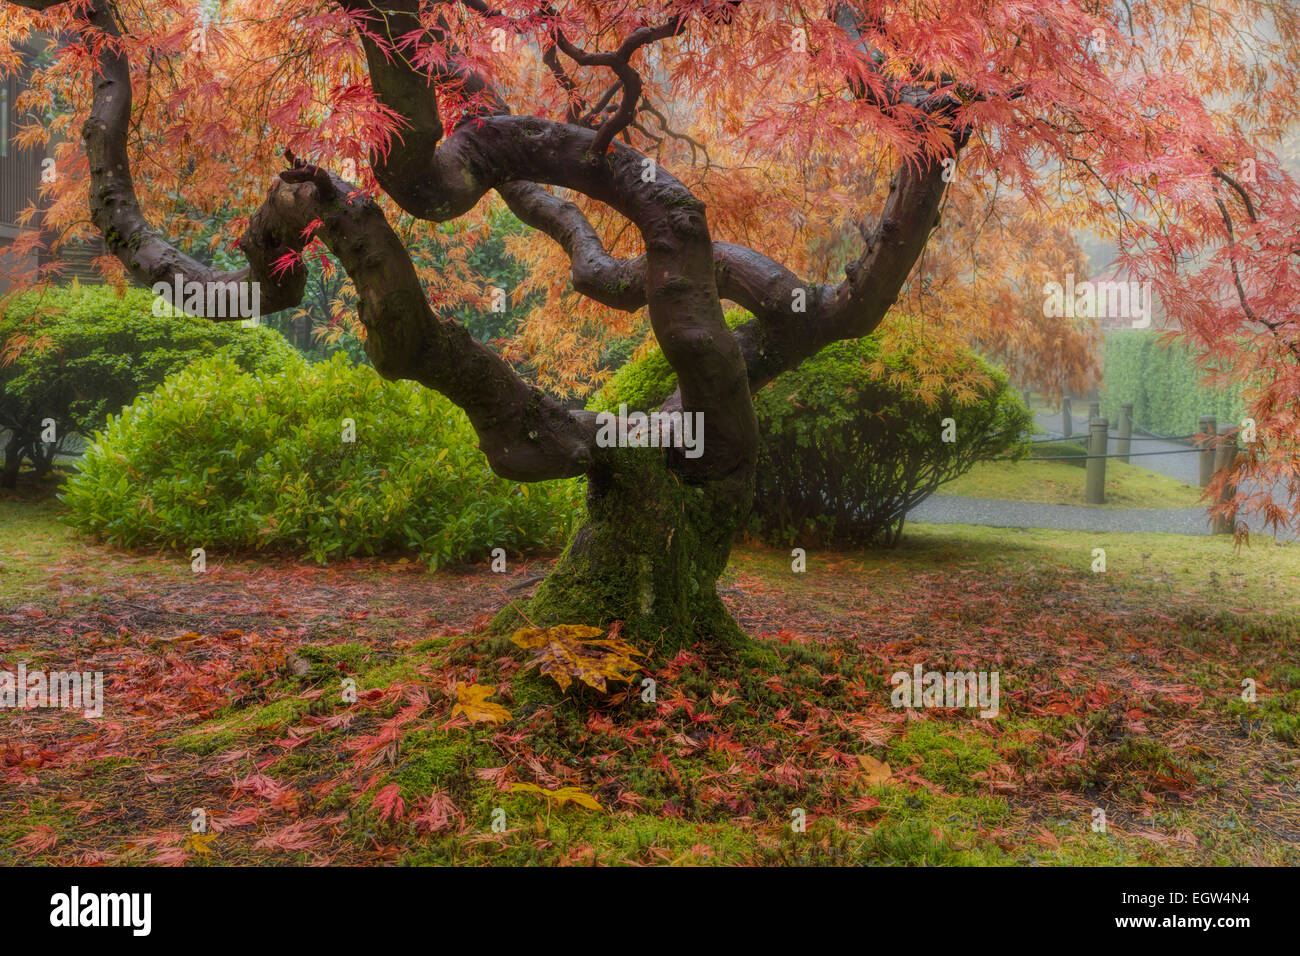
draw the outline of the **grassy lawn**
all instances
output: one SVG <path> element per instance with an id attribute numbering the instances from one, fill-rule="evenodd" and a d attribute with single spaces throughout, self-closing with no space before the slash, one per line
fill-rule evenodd
<path id="1" fill-rule="evenodd" d="M 969 472 L 940 487 L 937 493 L 981 498 L 1069 505 L 1087 505 L 1085 494 L 1085 469 L 1069 462 L 1040 461 L 986 462 L 978 464 Z M 1202 506 L 1200 488 L 1135 465 L 1109 459 L 1106 463 L 1105 504 L 1097 507 L 1126 508 L 1184 508 Z M 1069 448 L 1071 455 L 1083 451 L 1059 442 L 1036 446 L 1034 454 L 1041 455 Z"/>
<path id="2" fill-rule="evenodd" d="M 88 721 L 71 712 L 0 710 L 0 863 L 343 863 L 1300 864 L 1300 547 L 1261 540 L 1239 551 L 1226 539 L 915 525 L 894 553 L 809 553 L 807 573 L 792 574 L 787 550 L 739 548 L 721 590 L 754 642 L 746 651 L 722 656 L 705 647 L 648 663 L 656 700 L 636 686 L 566 698 L 522 667 L 521 651 L 483 628 L 503 600 L 500 577 L 480 568 L 430 573 L 406 560 L 374 559 L 327 566 L 209 557 L 209 574 L 193 575 L 185 555 L 124 555 L 81 540 L 60 526 L 55 502 L 0 498 L 0 667 L 103 670 L 107 699 L 103 718 Z M 997 670 L 1001 712 L 989 720 L 968 709 L 893 708 L 889 675 L 917 664 L 928 670 Z M 488 684 L 511 719 L 492 725 L 452 713 L 458 684 Z M 189 829 L 195 807 L 206 812 L 213 834 L 197 840 Z M 1107 549 L 1107 572 L 1090 571 L 1094 547 Z M 547 562 L 511 569 L 521 583 Z M 1244 679 L 1255 681 L 1256 701 L 1241 699 Z M 346 679 L 356 683 L 356 701 L 340 693 Z"/>

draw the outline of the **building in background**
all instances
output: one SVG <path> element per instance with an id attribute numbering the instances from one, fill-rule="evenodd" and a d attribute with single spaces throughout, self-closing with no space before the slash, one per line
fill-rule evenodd
<path id="1" fill-rule="evenodd" d="M 20 149 L 15 141 L 21 118 L 15 107 L 26 83 L 26 74 L 16 74 L 0 79 L 0 295 L 8 291 L 10 273 L 19 274 L 30 271 L 32 278 L 40 267 L 50 265 L 56 258 L 45 254 L 28 254 L 21 261 L 15 258 L 13 243 L 24 230 L 40 229 L 39 188 L 46 151 L 39 148 Z M 58 281 L 67 282 L 74 278 L 83 283 L 97 283 L 103 280 L 92 264 L 94 259 L 103 254 L 102 238 L 87 242 L 66 243 L 60 250 L 57 258 L 59 263 Z M 18 224 L 22 211 L 32 205 L 39 207 L 37 214 L 25 227 Z M 46 41 L 34 41 L 28 49 L 33 51 Z M 48 248 L 50 237 L 42 244 Z"/>
<path id="2" fill-rule="evenodd" d="M 21 211 L 37 199 L 41 156 L 36 150 L 19 150 L 13 140 L 18 127 L 14 106 L 23 87 L 21 76 L 14 75 L 0 79 L 0 258 L 0 295 L 7 290 L 6 273 L 16 264 L 12 258 L 12 244 L 22 231 L 17 222 Z M 34 272 L 38 265 L 35 256 L 28 256 L 28 262 L 17 264 L 21 268 L 29 268 Z"/>

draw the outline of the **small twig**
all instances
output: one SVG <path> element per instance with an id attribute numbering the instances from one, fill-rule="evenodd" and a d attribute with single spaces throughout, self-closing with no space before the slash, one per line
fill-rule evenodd
<path id="1" fill-rule="evenodd" d="M 525 621 L 533 627 L 539 630 L 546 630 L 538 625 L 530 618 L 514 600 L 510 598 L 500 586 L 496 586 L 501 595 L 516 611 Z"/>

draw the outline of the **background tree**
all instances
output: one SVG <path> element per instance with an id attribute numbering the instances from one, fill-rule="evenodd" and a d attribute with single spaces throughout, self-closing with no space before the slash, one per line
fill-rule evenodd
<path id="1" fill-rule="evenodd" d="M 22 459 L 30 460 L 37 478 L 44 477 L 72 437 L 84 442 L 141 392 L 157 386 L 171 373 L 220 350 L 239 368 L 269 373 L 282 367 L 294 354 L 281 337 L 269 331 L 217 325 L 181 314 L 153 315 L 153 297 L 140 289 L 120 295 L 109 289 L 91 287 L 36 290 L 10 300 L 0 315 L 0 341 L 7 349 L 0 353 L 0 427 L 8 431 L 0 487 L 15 487 Z M 42 439 L 46 433 L 55 435 L 53 442 Z"/>
<path id="2" fill-rule="evenodd" d="M 626 621 L 627 632 L 654 644 L 737 634 L 713 588 L 753 496 L 757 440 L 751 394 L 832 342 L 873 332 L 900 296 L 925 292 L 927 245 L 942 220 L 960 244 L 981 241 L 975 214 L 951 224 L 944 202 L 958 191 L 971 212 L 1011 199 L 1044 224 L 1089 228 L 1114 238 L 1123 271 L 1151 285 L 1190 343 L 1252 384 L 1248 399 L 1262 439 L 1245 468 L 1268 483 L 1255 503 L 1273 523 L 1296 520 L 1300 352 L 1295 319 L 1298 209 L 1294 185 L 1267 151 L 1294 125 L 1300 10 L 1265 0 L 1131 0 L 1115 7 L 1074 0 L 870 0 L 818 9 L 777 1 L 657 0 L 632 4 L 393 0 L 234 0 L 218 7 L 160 0 L 5 0 L 1 35 L 12 45 L 40 28 L 69 37 L 29 94 L 29 108 L 59 96 L 74 108 L 24 135 L 33 144 L 82 124 L 84 151 L 60 142 L 48 219 L 75 237 L 86 208 L 124 277 L 140 282 L 257 280 L 266 313 L 296 306 L 307 276 L 301 260 L 327 249 L 351 277 L 368 354 L 381 376 L 414 379 L 464 408 L 496 473 L 525 481 L 586 474 L 589 513 L 528 612 L 545 623 Z M 588 362 L 580 342 L 605 316 L 642 310 L 680 385 L 663 407 L 705 416 L 703 456 L 597 447 L 593 416 L 561 406 L 448 316 L 462 274 L 420 275 L 403 241 L 435 225 L 481 214 L 491 191 L 567 258 L 571 289 L 605 311 L 534 314 L 523 338 L 554 343 L 559 378 Z M 172 196 L 200 192 L 216 202 L 266 191 L 260 206 L 232 224 L 248 268 L 219 274 L 172 245 L 149 222 L 166 222 Z M 723 323 L 723 298 L 747 308 L 755 318 L 733 331 Z M 1273 478 L 1291 483 L 1286 502 L 1268 497 Z"/>

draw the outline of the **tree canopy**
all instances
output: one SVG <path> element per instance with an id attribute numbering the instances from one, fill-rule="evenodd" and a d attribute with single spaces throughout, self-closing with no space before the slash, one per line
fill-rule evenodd
<path id="1" fill-rule="evenodd" d="M 17 108 L 29 116 L 20 142 L 49 149 L 56 169 L 43 200 L 47 237 L 104 236 L 110 276 L 144 283 L 258 281 L 264 314 L 290 308 L 302 299 L 306 258 L 328 256 L 352 281 L 367 351 L 380 374 L 434 387 L 465 410 L 496 473 L 525 481 L 600 471 L 594 417 L 553 397 L 591 381 L 600 352 L 591 342 L 640 330 L 643 315 L 680 383 L 666 407 L 705 415 L 710 435 L 702 457 L 672 459 L 671 471 L 694 486 L 727 485 L 736 508 L 751 491 L 757 435 L 750 394 L 832 342 L 872 333 L 895 306 L 928 322 L 938 342 L 974 342 L 1016 366 L 1026 381 L 1057 389 L 1087 378 L 1090 322 L 1043 308 L 1043 284 L 1085 272 L 1076 236 L 1086 230 L 1115 245 L 1118 275 L 1149 287 L 1163 315 L 1214 373 L 1243 384 L 1258 438 L 1238 464 L 1239 500 L 1276 525 L 1297 522 L 1300 464 L 1299 198 L 1283 161 L 1296 125 L 1300 7 L 1271 0 L 1120 0 L 878 0 L 810 6 L 770 0 L 650 0 L 638 3 L 318 0 L 6 0 L 0 7 L 0 66 L 17 70 L 22 46 L 54 36 Z M 522 322 L 516 347 L 531 357 L 550 394 L 522 379 L 511 363 L 449 318 L 455 304 L 492 294 L 467 265 L 494 192 L 531 230 L 512 250 L 536 268 L 511 299 L 546 293 Z M 235 211 L 217 241 L 236 245 L 247 265 L 221 272 L 195 258 L 202 212 Z M 436 270 L 415 268 L 406 244 L 453 220 L 465 226 L 437 240 L 461 249 Z M 720 302 L 741 304 L 754 318 L 729 331 Z"/>

